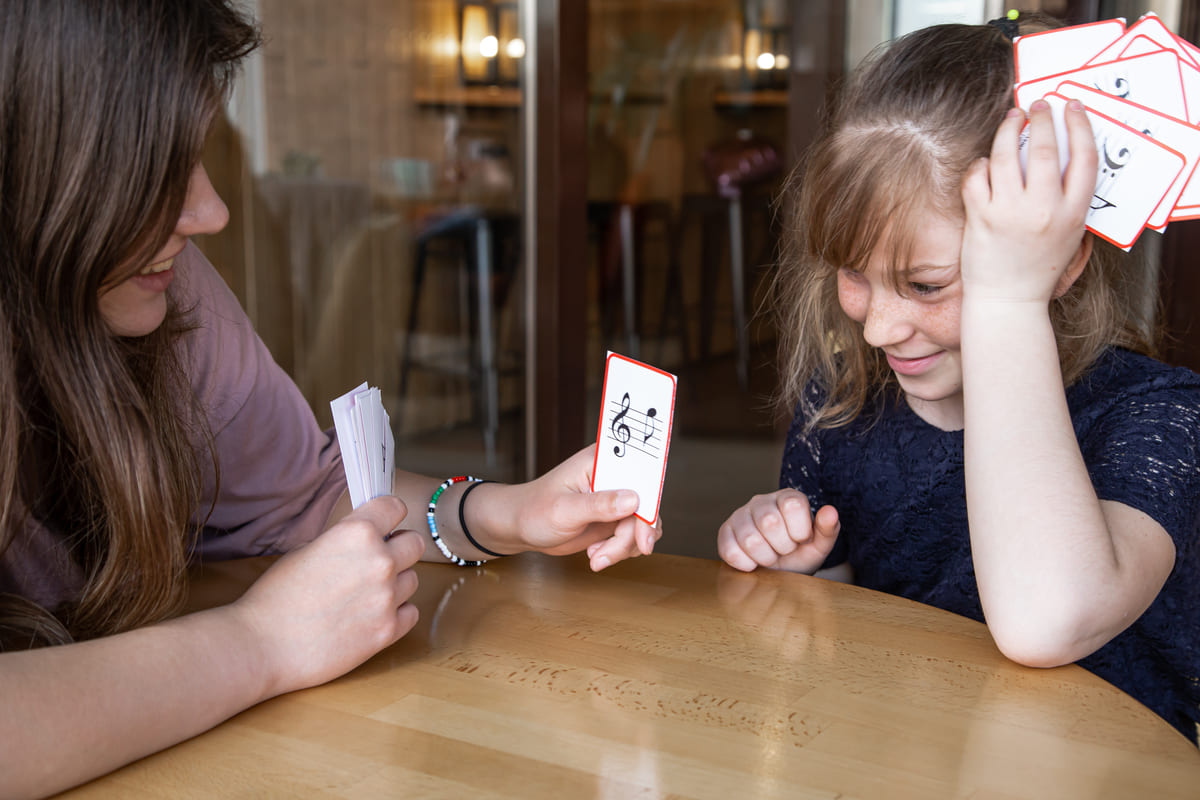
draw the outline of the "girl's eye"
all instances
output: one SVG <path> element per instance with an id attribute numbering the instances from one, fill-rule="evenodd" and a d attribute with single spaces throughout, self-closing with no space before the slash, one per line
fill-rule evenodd
<path id="1" fill-rule="evenodd" d="M 914 294 L 921 296 L 930 296 L 936 294 L 943 287 L 924 283 L 914 282 L 910 282 L 909 287 Z"/>

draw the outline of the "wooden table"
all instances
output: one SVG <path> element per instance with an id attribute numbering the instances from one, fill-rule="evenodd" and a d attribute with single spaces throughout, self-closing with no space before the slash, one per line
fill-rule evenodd
<path id="1" fill-rule="evenodd" d="M 274 699 L 244 712 L 216 729 L 78 789 L 70 797 L 775 798 L 1197 798 L 1200 794 L 1200 751 L 1153 713 L 1080 667 L 1028 670 L 1002 658 L 981 624 L 905 600 L 809 577 L 766 572 L 744 575 L 713 561 L 658 555 L 626 562 L 593 576 L 582 559 L 524 555 L 476 569 L 421 565 L 420 624 L 409 636 L 350 674 L 328 685 Z M 264 559 L 206 567 L 193 584 L 198 606 L 231 600 L 270 562 Z"/>

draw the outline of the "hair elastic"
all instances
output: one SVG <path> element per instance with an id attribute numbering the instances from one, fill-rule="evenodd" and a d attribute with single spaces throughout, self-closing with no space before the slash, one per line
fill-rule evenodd
<path id="1" fill-rule="evenodd" d="M 987 25 L 995 27 L 1007 38 L 1011 41 L 1015 40 L 1019 34 L 1019 24 L 1020 12 L 1016 9 L 1010 9 L 1004 17 L 988 21 Z"/>
<path id="2" fill-rule="evenodd" d="M 478 479 L 466 488 L 460 497 L 459 508 L 459 520 L 461 530 L 467 540 L 479 551 L 496 558 L 503 557 L 507 554 L 501 554 L 491 550 L 481 545 L 471 534 L 466 523 L 464 510 L 467 497 L 474 489 L 483 484 L 493 482 L 493 481 Z"/>
<path id="3" fill-rule="evenodd" d="M 435 512 L 439 498 L 449 487 L 456 483 L 466 481 L 474 483 L 482 482 L 482 480 L 471 476 L 454 476 L 443 481 L 431 496 L 427 510 L 427 521 L 432 539 L 442 554 L 451 562 L 459 566 L 475 567 L 485 564 L 486 560 L 467 560 L 453 553 L 439 535 L 436 523 Z M 482 552 L 488 552 L 481 549 Z"/>

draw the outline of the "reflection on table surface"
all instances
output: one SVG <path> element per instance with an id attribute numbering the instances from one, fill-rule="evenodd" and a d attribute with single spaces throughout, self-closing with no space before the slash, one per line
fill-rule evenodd
<path id="1" fill-rule="evenodd" d="M 1150 711 L 1080 667 L 1033 670 L 1006 661 L 979 623 L 902 599 L 809 577 L 767 572 L 741 574 L 715 561 L 658 555 L 623 563 L 594 576 L 583 559 L 522 555 L 473 569 L 421 564 L 420 625 L 402 641 L 336 682 L 262 703 L 207 733 L 89 784 L 72 796 L 627 798 L 878 798 L 1196 798 L 1200 790 L 1200 751 Z M 271 561 L 261 559 L 206 566 L 194 579 L 193 603 L 198 607 L 232 600 Z"/>

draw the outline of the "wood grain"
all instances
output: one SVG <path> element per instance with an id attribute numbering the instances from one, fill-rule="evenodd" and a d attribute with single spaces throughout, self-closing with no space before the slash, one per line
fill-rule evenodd
<path id="1" fill-rule="evenodd" d="M 1149 710 L 1080 667 L 1033 670 L 1006 661 L 979 623 L 895 597 L 802 576 L 764 572 L 744 575 L 714 561 L 655 555 L 590 574 L 583 559 L 524 555 L 473 569 L 421 564 L 420 623 L 413 633 L 339 681 L 260 704 L 205 734 L 68 793 L 70 798 L 138 797 L 753 798 L 1196 798 L 1200 788 L 1200 751 Z M 231 600 L 271 561 L 262 559 L 207 566 L 194 577 L 193 605 L 201 607 Z"/>

